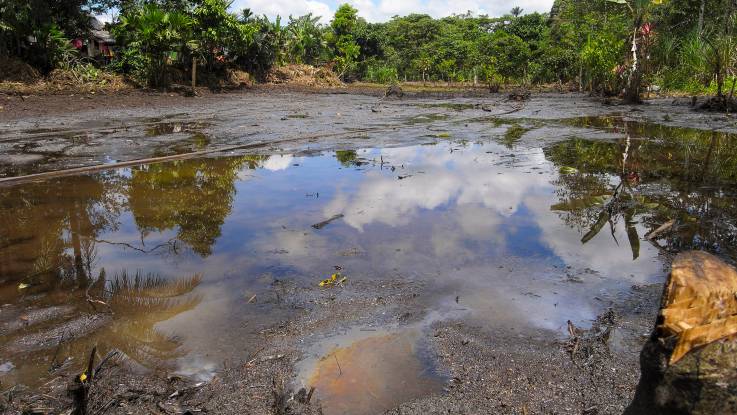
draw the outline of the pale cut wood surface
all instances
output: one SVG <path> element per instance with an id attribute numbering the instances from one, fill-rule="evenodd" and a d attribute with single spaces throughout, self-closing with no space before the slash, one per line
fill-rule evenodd
<path id="1" fill-rule="evenodd" d="M 670 358 L 670 364 L 675 363 L 693 349 L 727 337 L 737 333 L 737 270 L 714 256 L 700 251 L 692 251 L 678 255 L 673 262 L 672 269 L 666 285 L 660 313 L 661 317 L 657 332 L 663 337 L 674 335 L 678 336 L 676 346 Z"/>

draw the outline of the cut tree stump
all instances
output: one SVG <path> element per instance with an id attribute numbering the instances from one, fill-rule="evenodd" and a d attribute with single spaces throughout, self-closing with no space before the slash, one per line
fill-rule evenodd
<path id="1" fill-rule="evenodd" d="M 624 414 L 737 414 L 737 270 L 710 254 L 698 251 L 679 254 L 673 262 L 671 272 L 665 286 L 660 310 L 654 331 L 645 345 L 641 354 L 641 377 L 634 399 Z"/>

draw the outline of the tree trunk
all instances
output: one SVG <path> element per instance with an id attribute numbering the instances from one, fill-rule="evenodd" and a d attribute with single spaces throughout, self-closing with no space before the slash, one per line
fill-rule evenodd
<path id="1" fill-rule="evenodd" d="M 735 413 L 737 406 L 737 370 L 737 298 L 734 294 L 737 290 L 737 270 L 711 255 L 700 251 L 680 253 L 674 260 L 671 273 L 666 284 L 656 326 L 640 355 L 641 377 L 633 400 L 624 414 L 629 415 L 689 414 L 696 415 Z"/>
<path id="2" fill-rule="evenodd" d="M 637 35 L 640 25 L 640 19 L 636 19 L 635 26 L 632 37 L 631 49 L 633 62 L 632 61 L 631 71 L 629 75 L 624 98 L 625 102 L 633 104 L 641 103 L 640 92 L 642 80 L 642 71 L 639 59 L 639 49 L 637 43 L 638 39 Z"/>
<path id="3" fill-rule="evenodd" d="M 578 84 L 578 86 L 579 92 L 583 92 L 583 64 L 579 62 Z"/>
<path id="4" fill-rule="evenodd" d="M 717 97 L 723 97 L 723 75 L 721 58 L 721 54 L 719 50 L 715 50 L 717 59 L 715 68 L 717 85 Z"/>
<path id="5" fill-rule="evenodd" d="M 698 25 L 698 32 L 700 37 L 703 33 L 704 19 L 705 8 L 705 4 L 706 0 L 701 0 L 699 12 Z"/>
<path id="6" fill-rule="evenodd" d="M 196 92 L 196 80 L 197 62 L 197 58 L 193 56 L 192 61 L 191 86 L 192 92 L 194 95 Z"/>

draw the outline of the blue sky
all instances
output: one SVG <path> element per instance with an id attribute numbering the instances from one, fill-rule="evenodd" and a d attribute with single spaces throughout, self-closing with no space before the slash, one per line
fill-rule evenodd
<path id="1" fill-rule="evenodd" d="M 265 14 L 272 18 L 278 14 L 284 17 L 291 15 L 298 16 L 311 12 L 315 15 L 322 17 L 322 21 L 328 23 L 338 4 L 348 2 L 359 10 L 359 15 L 371 22 L 380 22 L 388 20 L 395 15 L 406 15 L 414 12 L 428 14 L 434 17 L 443 17 L 456 13 L 464 13 L 469 10 L 477 14 L 487 14 L 493 16 L 498 16 L 508 12 L 513 6 L 520 6 L 527 12 L 549 12 L 554 0 L 456 0 L 452 1 L 434 0 L 350 0 L 346 1 L 326 0 L 235 0 L 232 6 L 235 12 L 248 7 L 256 14 Z"/>

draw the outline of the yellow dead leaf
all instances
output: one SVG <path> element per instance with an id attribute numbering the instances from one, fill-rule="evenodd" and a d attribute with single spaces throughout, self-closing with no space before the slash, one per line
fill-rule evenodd
<path id="1" fill-rule="evenodd" d="M 326 279 L 321 281 L 319 284 L 320 287 L 332 287 L 332 286 L 344 283 L 347 279 L 346 277 L 342 277 L 340 273 L 335 273 L 330 276 L 330 277 Z"/>

